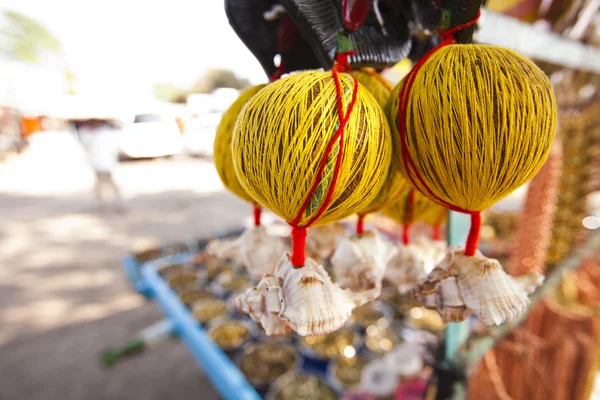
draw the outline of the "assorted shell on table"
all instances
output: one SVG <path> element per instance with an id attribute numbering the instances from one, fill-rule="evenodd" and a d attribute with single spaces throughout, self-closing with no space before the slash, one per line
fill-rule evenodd
<path id="1" fill-rule="evenodd" d="M 543 281 L 543 276 L 536 272 L 518 277 L 513 277 L 508 275 L 497 260 L 487 258 L 477 251 L 474 256 L 464 256 L 464 249 L 457 247 L 450 247 L 445 258 L 429 275 L 426 280 L 412 290 L 412 294 L 424 307 L 437 310 L 444 322 L 453 322 L 462 321 L 472 314 L 476 315 L 479 319 L 487 325 L 498 325 L 515 318 L 524 312 L 529 302 L 528 295 L 534 291 Z"/>
<path id="2" fill-rule="evenodd" d="M 318 262 L 323 262 L 329 259 L 332 255 L 336 248 L 337 241 L 342 237 L 346 237 L 348 233 L 343 223 L 339 222 L 328 224 L 311 228 L 307 230 L 306 245 L 305 249 L 307 256 Z"/>
<path id="3" fill-rule="evenodd" d="M 304 266 L 295 269 L 286 253 L 280 259 L 275 269 L 274 275 L 265 275 L 260 281 L 256 287 L 248 289 L 236 299 L 237 308 L 250 315 L 253 320 L 261 324 L 268 335 L 282 334 L 292 330 L 302 336 L 313 335 L 322 335 L 336 330 L 342 327 L 351 314 L 353 309 L 373 299 L 378 294 L 375 290 L 358 293 L 343 289 L 337 283 L 333 283 L 323 266 L 310 258 L 306 258 Z"/>
<path id="4" fill-rule="evenodd" d="M 247 229 L 238 237 L 234 239 L 215 240 L 208 244 L 207 250 L 220 258 L 230 258 L 237 261 L 245 266 L 250 276 L 255 280 L 260 280 L 262 276 L 273 272 L 273 267 L 277 262 L 283 253 L 289 249 L 284 238 L 280 236 L 269 235 L 265 226 L 256 226 Z"/>
<path id="5" fill-rule="evenodd" d="M 385 278 L 391 283 L 397 287 L 399 293 L 403 294 L 407 293 L 417 284 L 427 278 L 428 275 L 444 257 L 446 253 L 447 246 L 445 241 L 433 241 L 424 236 L 420 236 L 411 243 L 406 245 L 402 244 L 398 246 L 395 254 L 388 263 L 385 273 Z"/>
<path id="6" fill-rule="evenodd" d="M 357 235 L 350 237 L 343 237 L 339 239 L 336 249 L 331 258 L 331 262 L 336 279 L 342 288 L 349 289 L 354 292 L 360 292 L 377 288 L 381 289 L 381 285 L 385 272 L 387 264 L 397 252 L 396 248 L 393 244 L 386 240 L 376 231 L 372 230 L 361 235 Z"/>

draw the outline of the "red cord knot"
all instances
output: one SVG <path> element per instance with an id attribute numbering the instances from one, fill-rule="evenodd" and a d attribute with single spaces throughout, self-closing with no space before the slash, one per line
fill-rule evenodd
<path id="1" fill-rule="evenodd" d="M 257 203 L 253 203 L 253 209 L 254 221 L 254 225 L 257 226 L 257 227 L 261 225 L 261 213 L 262 209 L 261 208 Z"/>
<path id="2" fill-rule="evenodd" d="M 306 227 L 301 227 L 293 226 L 291 234 L 292 236 L 292 249 L 291 260 L 292 264 L 295 268 L 299 268 L 303 266 L 305 262 L 305 255 L 306 231 Z"/>
<path id="3" fill-rule="evenodd" d="M 337 54 L 334 64 L 331 71 L 340 72 L 348 72 L 352 69 L 349 61 L 349 57 L 357 54 L 356 51 L 350 51 L 346 52 L 341 52 Z"/>
<path id="4" fill-rule="evenodd" d="M 438 34 L 442 39 L 443 42 L 451 43 L 454 41 L 456 33 L 476 24 L 480 17 L 481 14 L 479 10 L 477 16 L 472 20 L 464 24 L 459 25 L 449 29 L 447 28 L 441 28 L 438 30 Z"/>
<path id="5" fill-rule="evenodd" d="M 285 66 L 284 60 L 282 59 L 281 58 L 279 66 L 277 66 L 273 74 L 270 77 L 268 81 L 273 82 L 281 78 L 281 76 L 287 72 Z"/>
<path id="6" fill-rule="evenodd" d="M 364 232 L 364 219 L 365 215 L 363 214 L 358 214 L 357 228 L 356 232 L 358 235 L 362 235 Z"/>

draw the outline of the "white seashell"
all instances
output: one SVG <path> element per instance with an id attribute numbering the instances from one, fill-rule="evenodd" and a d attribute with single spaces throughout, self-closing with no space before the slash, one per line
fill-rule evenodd
<path id="1" fill-rule="evenodd" d="M 338 238 L 347 236 L 348 232 L 342 223 L 337 222 L 335 223 L 309 228 L 307 232 L 305 251 L 307 256 L 319 262 L 323 262 L 331 257 L 335 249 Z"/>
<path id="2" fill-rule="evenodd" d="M 332 282 L 324 267 L 308 257 L 303 268 L 294 268 L 287 254 L 283 254 L 276 267 L 274 275 L 265 275 L 255 288 L 249 289 L 235 300 L 238 309 L 249 314 L 254 321 L 260 322 L 268 335 L 280 333 L 284 333 L 286 329 L 292 329 L 302 336 L 313 335 L 320 335 L 332 332 L 343 326 L 354 308 L 364 304 L 374 298 L 374 291 L 367 291 L 359 294 L 355 294 L 348 290 L 341 289 L 339 285 Z"/>
<path id="3" fill-rule="evenodd" d="M 397 346 L 384 356 L 384 360 L 395 373 L 401 376 L 413 376 L 419 373 L 423 369 L 424 363 L 418 346 L 412 343 L 404 343 Z"/>
<path id="4" fill-rule="evenodd" d="M 425 281 L 413 289 L 412 294 L 424 306 L 438 311 L 444 322 L 453 322 L 465 320 L 470 314 L 474 314 L 478 317 L 487 325 L 498 325 L 515 318 L 524 312 L 529 302 L 527 295 L 543 282 L 543 276 L 536 272 L 526 277 L 514 278 L 506 274 L 499 262 L 494 259 L 488 259 L 478 251 L 472 257 L 464 255 L 464 250 L 457 247 L 450 247 L 444 259 L 429 275 Z"/>
<path id="5" fill-rule="evenodd" d="M 258 226 L 247 229 L 237 238 L 233 240 L 227 240 L 213 241 L 208 245 L 207 250 L 220 258 L 232 258 L 245 266 L 252 279 L 259 280 L 263 275 L 272 273 L 275 266 L 282 253 L 286 251 L 288 247 L 283 237 L 268 235 L 266 226 Z"/>
<path id="6" fill-rule="evenodd" d="M 395 256 L 389 262 L 385 274 L 385 278 L 395 286 L 401 294 L 405 294 L 411 290 L 415 285 L 424 280 L 427 276 L 444 257 L 447 249 L 446 242 L 442 241 L 433 241 L 423 236 L 421 236 L 411 243 L 407 245 L 399 245 Z"/>
<path id="7" fill-rule="evenodd" d="M 367 364 L 361 371 L 361 377 L 360 388 L 366 392 L 379 397 L 388 396 L 392 394 L 397 387 L 398 379 L 397 375 L 394 369 L 389 367 L 388 363 L 383 360 L 375 359 Z"/>
<path id="8" fill-rule="evenodd" d="M 372 230 L 360 236 L 346 237 L 340 239 L 331 260 L 336 281 L 343 288 L 349 289 L 355 292 L 370 290 L 381 286 L 387 264 L 397 251 L 394 245 L 384 239 L 377 231 Z"/>

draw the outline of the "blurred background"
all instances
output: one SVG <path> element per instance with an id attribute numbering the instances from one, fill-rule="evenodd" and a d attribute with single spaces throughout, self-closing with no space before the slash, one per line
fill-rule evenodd
<path id="1" fill-rule="evenodd" d="M 181 342 L 171 341 L 111 369 L 102 369 L 97 357 L 109 343 L 116 343 L 162 318 L 157 308 L 131 289 L 118 262 L 126 255 L 166 243 L 205 237 L 235 228 L 250 214 L 248 205 L 225 191 L 211 161 L 215 131 L 222 115 L 243 88 L 268 81 L 264 71 L 230 27 L 222 2 L 209 0 L 156 2 L 107 0 L 100 2 L 68 0 L 1 0 L 0 15 L 0 400 L 62 399 L 67 400 L 198 398 L 219 398 Z M 548 256 L 552 264 L 563 259 L 591 231 L 600 228 L 598 154 L 598 74 L 541 62 L 554 84 L 561 112 L 562 138 L 576 138 L 564 141 L 564 174 L 553 217 L 555 230 Z M 543 32 L 553 31 L 590 46 L 600 46 L 599 1 L 498 1 L 488 1 L 489 9 L 536 25 Z M 513 236 L 525 198 L 525 188 L 487 213 L 482 233 L 482 248 L 501 259 L 508 259 L 513 248 Z M 585 305 L 598 304 L 598 279 L 588 290 Z M 396 83 L 407 70 L 405 64 L 383 73 Z M 86 131 L 105 129 L 104 141 L 89 140 Z M 597 262 L 587 261 L 586 274 L 597 277 Z"/>
<path id="2" fill-rule="evenodd" d="M 130 290 L 118 262 L 129 251 L 233 228 L 248 211 L 242 202 L 225 192 L 210 159 L 214 134 L 221 114 L 238 95 L 238 90 L 266 79 L 261 67 L 228 25 L 222 1 L 187 1 L 161 2 L 127 1 L 81 2 L 77 1 L 7 0 L 0 4 L 0 249 L 0 399 L 144 399 L 187 398 L 186 394 L 202 390 L 203 398 L 216 398 L 182 344 L 172 343 L 151 354 L 152 360 L 139 361 L 102 372 L 96 357 L 108 343 L 117 341 L 159 319 L 160 311 Z M 94 169 L 70 119 L 88 113 L 103 113 L 121 120 L 123 140 L 118 144 L 121 161 L 113 173 L 125 206 L 118 212 L 98 206 L 94 194 Z"/>

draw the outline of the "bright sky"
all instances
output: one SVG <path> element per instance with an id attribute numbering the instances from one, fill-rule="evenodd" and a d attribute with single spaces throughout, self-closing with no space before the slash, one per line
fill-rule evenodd
<path id="1" fill-rule="evenodd" d="M 227 68 L 255 83 L 266 82 L 266 76 L 259 64 L 239 39 L 227 22 L 223 0 L 180 0 L 158 1 L 128 0 L 1 0 L 0 9 L 14 10 L 35 18 L 45 25 L 61 41 L 69 67 L 79 76 L 82 84 L 91 85 L 106 89 L 110 87 L 147 88 L 158 82 L 169 82 L 185 86 L 190 84 L 211 67 Z"/>

